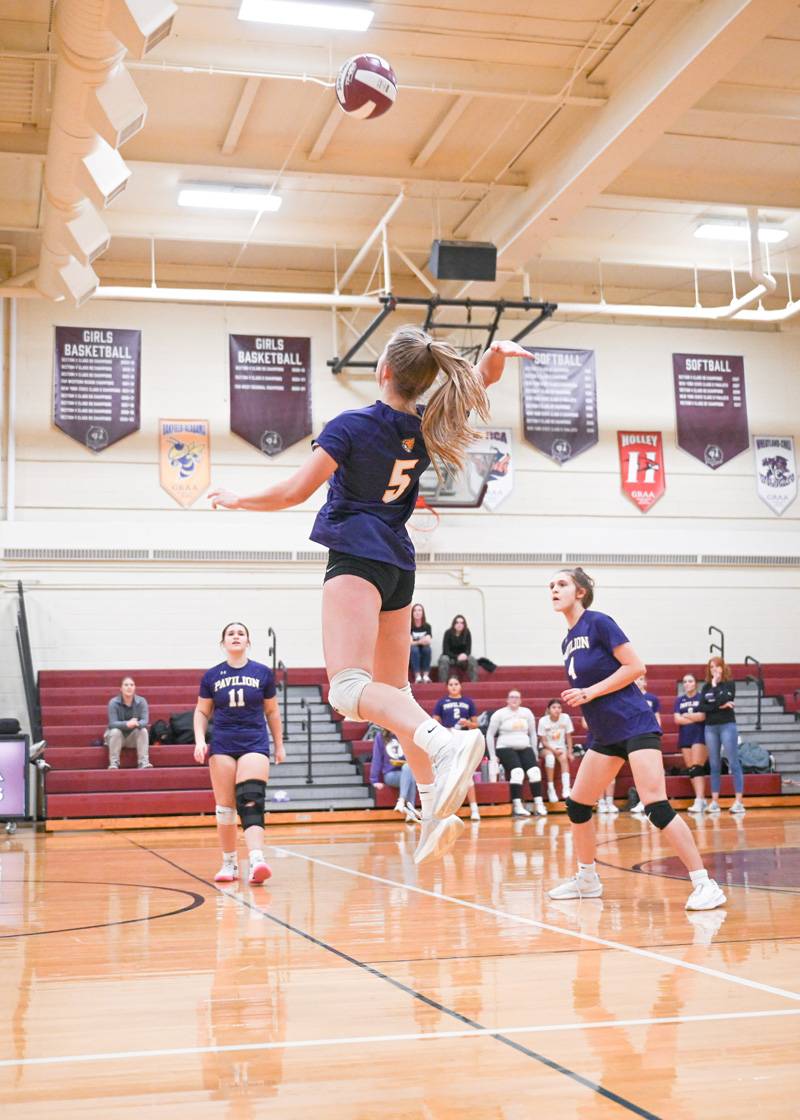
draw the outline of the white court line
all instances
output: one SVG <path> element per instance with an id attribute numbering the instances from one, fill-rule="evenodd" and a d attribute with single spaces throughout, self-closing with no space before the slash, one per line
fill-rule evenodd
<path id="1" fill-rule="evenodd" d="M 450 903 L 514 923 L 526 925 L 652 960 L 674 967 L 679 967 L 741 986 L 800 1002 L 800 993 L 764 984 L 760 982 L 642 948 L 553 925 L 537 920 L 413 885 L 359 871 L 274 845 L 269 845 L 275 851 L 340 872 Z"/>
<path id="2" fill-rule="evenodd" d="M 0 1068 L 65 1064 L 147 1058 L 187 1056 L 236 1052 L 246 1053 L 284 1049 L 288 1050 L 320 1047 L 444 1040 L 501 1035 L 530 1034 L 675 1024 L 780 1017 L 800 1015 L 800 1009 L 704 1014 L 695 1015 L 523 1026 L 460 1029 L 451 1031 L 349 1037 L 220 1045 L 53 1056 L 0 1060 Z"/>

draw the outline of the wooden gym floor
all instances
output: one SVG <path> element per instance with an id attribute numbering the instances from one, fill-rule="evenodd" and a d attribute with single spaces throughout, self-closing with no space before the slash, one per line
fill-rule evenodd
<path id="1" fill-rule="evenodd" d="M 706 821 L 697 830 L 708 865 L 730 894 L 727 909 L 688 917 L 683 907 L 688 889 L 654 829 L 627 816 L 599 823 L 604 899 L 552 904 L 544 890 L 574 865 L 564 816 L 521 823 L 498 817 L 470 827 L 447 860 L 420 870 L 413 866 L 414 829 L 398 824 L 278 827 L 267 833 L 274 876 L 265 888 L 212 884 L 219 857 L 211 829 L 17 835 L 0 839 L 0 1104 L 8 1120 L 149 1117 L 256 1118 L 496 1118 L 751 1117 L 798 1117 L 797 1078 L 800 1029 L 800 812 L 772 809 Z"/>

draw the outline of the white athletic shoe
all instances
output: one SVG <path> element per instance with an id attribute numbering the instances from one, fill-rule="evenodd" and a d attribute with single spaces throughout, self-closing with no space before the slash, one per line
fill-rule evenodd
<path id="1" fill-rule="evenodd" d="M 687 812 L 694 814 L 702 814 L 706 809 L 706 803 L 705 799 L 699 798 L 695 798 L 694 802 L 688 808 Z"/>
<path id="2" fill-rule="evenodd" d="M 638 816 L 643 816 L 645 812 L 645 808 L 641 800 L 631 809 L 631 813 Z"/>
<path id="3" fill-rule="evenodd" d="M 729 812 L 733 814 L 743 814 L 746 812 L 746 808 L 743 802 L 736 799 L 729 809 Z"/>
<path id="4" fill-rule="evenodd" d="M 607 799 L 605 798 L 599 798 L 597 805 L 597 810 L 598 814 L 604 814 L 608 812 Z"/>
<path id="5" fill-rule="evenodd" d="M 712 800 L 710 804 L 708 805 L 707 810 L 709 814 L 718 814 L 722 811 L 718 801 Z"/>
<path id="6" fill-rule="evenodd" d="M 548 891 L 548 897 L 555 900 L 579 899 L 584 898 L 600 898 L 603 893 L 603 886 L 596 872 L 589 874 L 580 872 L 574 876 Z"/>
<path id="7" fill-rule="evenodd" d="M 479 766 L 484 754 L 485 742 L 482 733 L 478 730 L 452 732 L 450 741 L 436 756 L 433 760 L 435 775 L 435 798 L 433 816 L 440 820 L 453 816 L 464 802 L 474 774 Z"/>
<path id="8" fill-rule="evenodd" d="M 709 878 L 698 883 L 692 891 L 685 905 L 685 909 L 693 911 L 710 910 L 724 905 L 727 900 L 726 896 L 715 880 Z"/>
<path id="9" fill-rule="evenodd" d="M 422 678 L 422 682 L 425 683 L 431 683 L 431 679 L 428 673 L 424 673 Z"/>
<path id="10" fill-rule="evenodd" d="M 470 822 L 480 822 L 481 818 L 479 810 L 477 804 L 470 804 Z"/>
<path id="11" fill-rule="evenodd" d="M 562 783 L 562 800 L 565 800 L 570 797 L 570 787 L 569 783 Z"/>
<path id="12" fill-rule="evenodd" d="M 606 813 L 612 816 L 615 816 L 619 814 L 619 808 L 615 805 L 614 801 L 610 799 L 606 799 Z"/>
<path id="13" fill-rule="evenodd" d="M 422 683 L 422 676 L 419 672 L 415 674 L 415 679 L 414 683 Z"/>
<path id="14" fill-rule="evenodd" d="M 214 882 L 232 882 L 237 881 L 239 877 L 238 866 L 236 863 L 231 864 L 224 861 L 219 871 L 214 875 Z"/>
<path id="15" fill-rule="evenodd" d="M 551 803 L 556 803 L 558 800 L 554 784 L 552 783 L 548 783 L 547 790 L 548 801 Z"/>
<path id="16" fill-rule="evenodd" d="M 249 879 L 249 884 L 260 884 L 271 878 L 272 874 L 271 869 L 263 859 L 251 864 L 250 868 Z"/>
<path id="17" fill-rule="evenodd" d="M 416 807 L 407 802 L 405 804 L 405 823 L 410 824 L 415 824 L 420 822 L 421 818 L 420 812 L 416 808 Z"/>
<path id="18" fill-rule="evenodd" d="M 534 813 L 539 817 L 545 817 L 549 814 L 545 806 L 541 797 L 537 797 L 534 801 Z"/>
<path id="19" fill-rule="evenodd" d="M 452 848 L 464 828 L 463 822 L 455 814 L 441 820 L 434 818 L 422 821 L 420 838 L 414 854 L 414 862 L 418 865 L 433 859 L 439 858 Z"/>
<path id="20" fill-rule="evenodd" d="M 512 817 L 530 817 L 532 814 L 524 805 L 520 799 L 515 799 L 512 803 Z"/>

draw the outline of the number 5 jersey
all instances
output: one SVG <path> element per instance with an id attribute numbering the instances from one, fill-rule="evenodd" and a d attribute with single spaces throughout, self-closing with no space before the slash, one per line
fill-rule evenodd
<path id="1" fill-rule="evenodd" d="M 269 754 L 270 739 L 264 713 L 263 701 L 275 697 L 276 690 L 272 672 L 267 666 L 249 659 L 243 667 L 235 668 L 225 661 L 208 670 L 201 678 L 199 697 L 214 700 L 214 721 L 211 752 L 217 754 L 252 752 Z"/>
<path id="2" fill-rule="evenodd" d="M 318 513 L 311 534 L 312 540 L 329 548 L 355 556 L 392 564 L 407 570 L 415 569 L 415 551 L 405 526 L 416 504 L 420 477 L 430 464 L 421 431 L 421 409 L 415 414 L 399 411 L 378 400 L 373 405 L 344 413 L 329 422 L 314 442 L 336 461 L 338 468 L 331 477 L 326 503 Z"/>

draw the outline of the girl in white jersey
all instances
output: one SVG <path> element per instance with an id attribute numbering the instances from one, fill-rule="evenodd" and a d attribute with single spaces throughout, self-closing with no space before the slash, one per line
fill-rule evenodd
<path id="1" fill-rule="evenodd" d="M 533 796 L 536 815 L 546 817 L 547 811 L 542 800 L 541 771 L 537 763 L 536 746 L 536 727 L 534 715 L 529 708 L 521 706 L 521 693 L 517 690 L 511 690 L 507 697 L 507 706 L 495 712 L 492 716 L 488 727 L 486 739 L 491 765 L 496 769 L 498 761 L 502 765 L 510 784 L 510 792 L 512 803 L 512 817 L 528 817 L 532 815 L 522 802 L 522 788 L 524 779 L 527 774 Z"/>
<path id="2" fill-rule="evenodd" d="M 572 738 L 574 727 L 570 716 L 563 712 L 561 701 L 556 698 L 548 702 L 546 713 L 539 721 L 537 730 L 539 739 L 540 748 L 543 753 L 547 776 L 547 787 L 548 799 L 552 804 L 558 800 L 554 782 L 556 760 L 558 760 L 561 774 L 562 796 L 565 800 L 570 795 L 570 778 L 569 763 L 573 753 Z"/>

